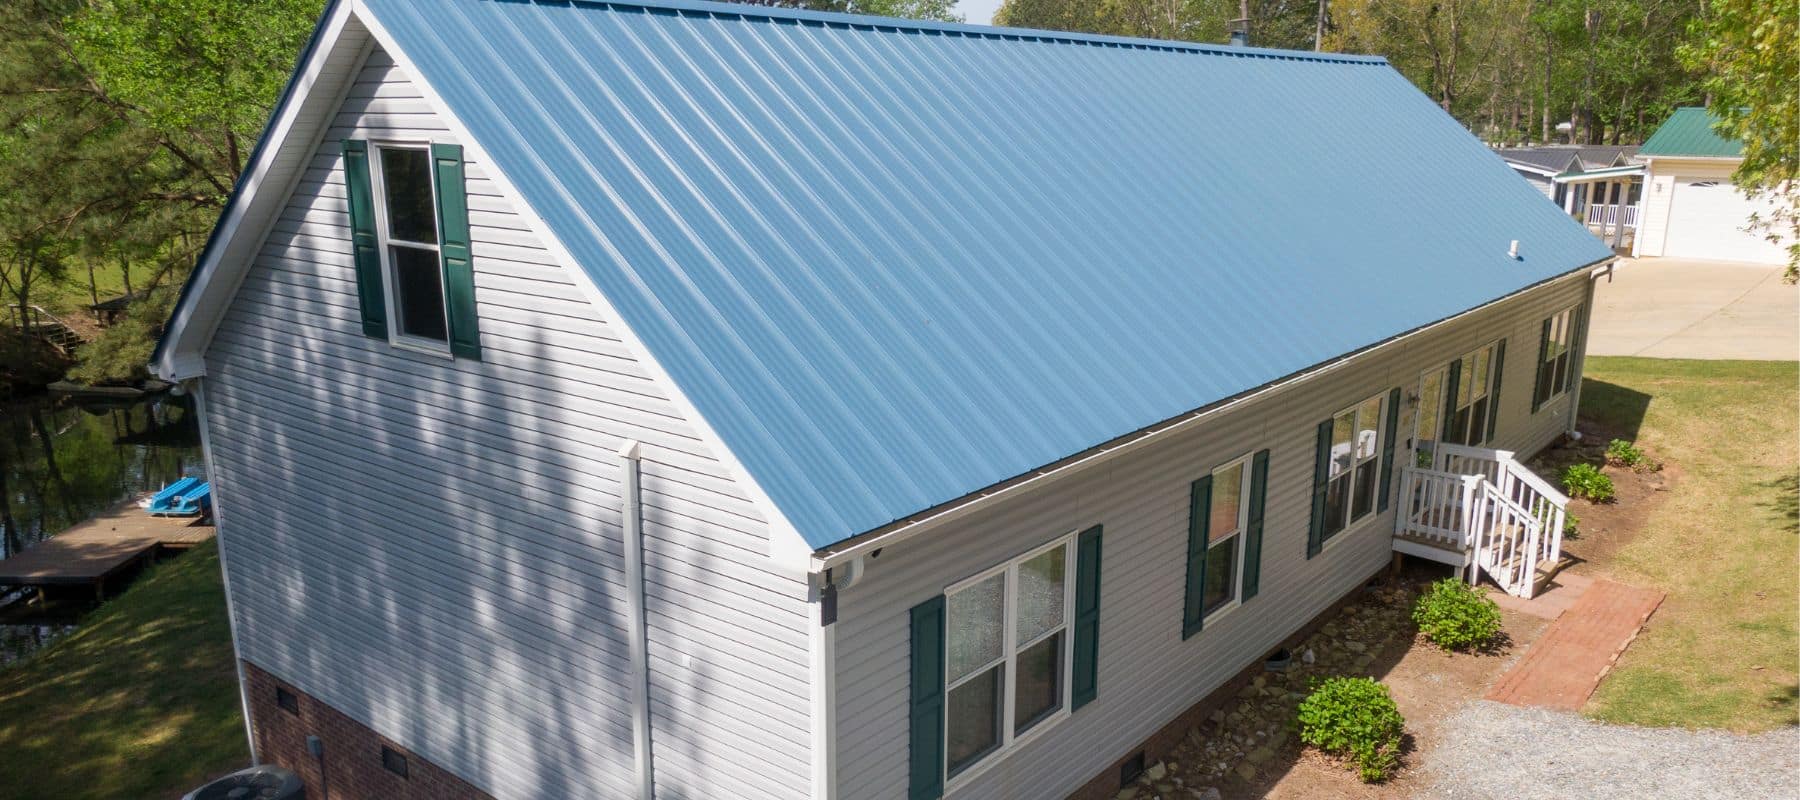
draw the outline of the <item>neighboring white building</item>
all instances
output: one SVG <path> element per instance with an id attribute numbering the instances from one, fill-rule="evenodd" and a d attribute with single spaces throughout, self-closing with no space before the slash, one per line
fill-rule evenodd
<path id="1" fill-rule="evenodd" d="M 1641 211 L 1642 227 L 1632 254 L 1639 256 L 1662 256 L 1777 264 L 1786 262 L 1785 245 L 1745 229 L 1752 214 L 1766 214 L 1774 208 L 1768 200 L 1751 200 L 1733 184 L 1730 177 L 1742 159 L 1740 143 L 1719 137 L 1712 129 L 1713 117 L 1703 108 L 1681 108 L 1644 145 L 1639 153 L 1646 162 L 1647 173 Z"/>

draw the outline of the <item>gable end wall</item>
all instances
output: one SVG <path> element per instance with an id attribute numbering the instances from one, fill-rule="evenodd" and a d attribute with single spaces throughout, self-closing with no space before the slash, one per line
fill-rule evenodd
<path id="1" fill-rule="evenodd" d="M 225 314 L 206 356 L 205 392 L 212 476 L 220 489 L 222 533 L 240 648 L 246 661 L 497 798 L 632 795 L 632 767 L 617 447 L 628 438 L 641 442 L 652 725 L 659 797 L 792 798 L 806 786 L 809 760 L 806 581 L 769 564 L 768 522 L 694 428 L 586 296 L 581 274 L 556 260 L 470 153 L 468 188 L 483 358 L 478 362 L 413 353 L 361 336 L 339 152 L 341 138 L 450 142 L 456 139 L 407 75 L 379 48 L 370 54 Z"/>

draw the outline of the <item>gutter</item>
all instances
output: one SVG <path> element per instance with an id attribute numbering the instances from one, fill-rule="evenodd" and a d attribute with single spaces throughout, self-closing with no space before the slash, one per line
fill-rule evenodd
<path id="1" fill-rule="evenodd" d="M 1541 287 L 1563 281 L 1581 272 L 1590 272 L 1589 297 L 1591 302 L 1593 274 L 1609 273 L 1618 256 L 1611 255 L 1535 283 L 1465 311 L 1419 327 L 1180 416 L 1153 425 L 1030 472 L 923 511 L 920 515 L 890 524 L 814 551 L 810 569 L 814 573 L 835 567 L 888 546 L 898 544 L 990 506 L 1002 498 L 1014 496 L 1059 478 L 1075 474 L 1140 448 L 1217 415 L 1293 385 L 1332 373 L 1357 357 L 1385 349 L 1520 296 Z"/>
<path id="2" fill-rule="evenodd" d="M 638 784 L 637 797 L 641 800 L 654 800 L 654 782 L 649 704 L 649 675 L 647 659 L 647 640 L 640 486 L 641 446 L 636 440 L 627 440 L 619 450 L 623 495 L 621 523 L 624 552 L 624 570 L 626 584 L 634 765 Z"/>

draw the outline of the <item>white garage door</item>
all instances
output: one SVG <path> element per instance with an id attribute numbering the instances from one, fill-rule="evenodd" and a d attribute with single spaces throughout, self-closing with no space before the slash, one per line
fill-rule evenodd
<path id="1" fill-rule="evenodd" d="M 1768 208 L 1767 203 L 1752 203 L 1727 180 L 1686 177 L 1677 177 L 1672 197 L 1663 255 L 1703 259 L 1784 263 L 1785 255 L 1781 247 L 1743 229 L 1753 211 Z"/>

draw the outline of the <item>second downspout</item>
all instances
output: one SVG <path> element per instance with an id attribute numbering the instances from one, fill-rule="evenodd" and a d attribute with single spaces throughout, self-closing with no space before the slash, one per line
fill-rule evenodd
<path id="1" fill-rule="evenodd" d="M 637 797 L 641 800 L 653 800 L 654 789 L 649 688 L 642 532 L 642 511 L 640 499 L 640 443 L 629 439 L 619 449 L 623 501 L 621 520 L 627 600 L 627 611 L 634 762 L 638 784 Z"/>

